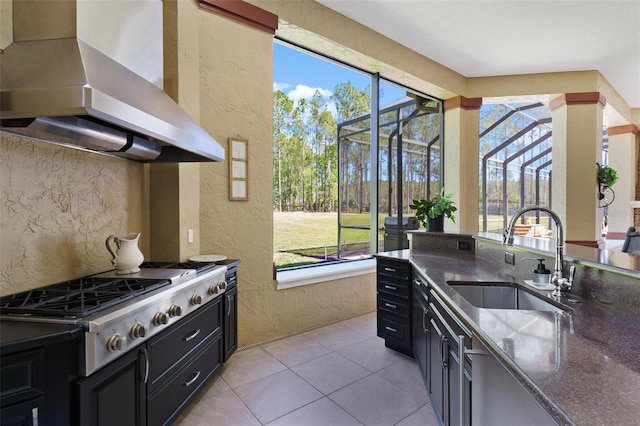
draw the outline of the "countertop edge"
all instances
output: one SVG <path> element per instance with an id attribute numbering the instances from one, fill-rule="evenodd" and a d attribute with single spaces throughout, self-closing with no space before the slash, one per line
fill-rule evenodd
<path id="1" fill-rule="evenodd" d="M 11 353 L 26 350 L 37 347 L 54 344 L 74 339 L 80 337 L 85 329 L 82 326 L 76 325 L 44 324 L 27 322 L 5 321 L 0 318 L 0 354 Z M 20 334 L 21 337 L 15 337 L 6 335 L 13 333 Z M 27 333 L 23 332 L 26 330 L 30 331 Z"/>

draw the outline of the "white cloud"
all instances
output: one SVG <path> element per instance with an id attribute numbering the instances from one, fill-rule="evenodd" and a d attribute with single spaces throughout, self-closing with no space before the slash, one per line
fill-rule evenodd
<path id="1" fill-rule="evenodd" d="M 287 83 L 282 83 L 274 82 L 273 85 L 273 92 L 275 92 L 279 90 L 284 92 L 285 91 L 291 87 L 292 87 L 292 85 Z"/>
<path id="2" fill-rule="evenodd" d="M 297 101 L 301 99 L 311 99 L 318 90 L 322 96 L 326 98 L 330 97 L 333 93 L 327 89 L 317 88 L 313 88 L 302 84 L 298 84 L 295 89 L 288 92 L 288 97 L 297 102 Z"/>

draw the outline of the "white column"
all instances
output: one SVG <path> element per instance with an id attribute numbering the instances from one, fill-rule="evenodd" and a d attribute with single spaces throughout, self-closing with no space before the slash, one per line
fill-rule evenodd
<path id="1" fill-rule="evenodd" d="M 553 166 L 552 183 L 552 208 L 560 217 L 564 225 L 565 242 L 593 247 L 603 246 L 602 233 L 602 212 L 598 205 L 597 163 L 601 163 L 603 120 L 603 109 L 606 102 L 603 96 L 597 92 L 588 93 L 571 93 L 563 95 L 551 102 L 549 107 L 552 111 L 553 127 L 553 145 L 552 162 Z"/>
<path id="2" fill-rule="evenodd" d="M 445 232 L 474 233 L 478 231 L 479 215 L 478 201 L 479 173 L 478 155 L 479 151 L 479 110 L 482 103 L 482 98 L 465 98 L 461 96 L 444 101 L 445 122 L 444 158 L 444 193 L 451 193 L 458 209 L 455 215 L 456 219 L 455 225 L 449 220 L 445 220 Z"/>
<path id="3" fill-rule="evenodd" d="M 607 239 L 624 239 L 628 227 L 634 224 L 633 208 L 631 202 L 636 201 L 636 191 L 638 167 L 638 129 L 634 124 L 612 127 L 607 129 L 609 141 L 609 166 L 616 170 L 619 178 L 617 183 L 612 188 L 615 193 L 615 198 L 613 203 L 607 207 L 608 211 L 608 226 Z"/>

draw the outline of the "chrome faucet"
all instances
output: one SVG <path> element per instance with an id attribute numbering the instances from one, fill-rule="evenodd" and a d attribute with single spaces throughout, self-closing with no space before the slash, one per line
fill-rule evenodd
<path id="1" fill-rule="evenodd" d="M 521 209 L 513 215 L 503 237 L 503 245 L 513 245 L 513 236 L 515 229 L 515 225 L 518 219 L 526 213 L 532 211 L 540 211 L 545 212 L 554 220 L 556 227 L 556 251 L 554 272 L 551 278 L 551 283 L 556 287 L 552 294 L 554 296 L 562 296 L 564 292 L 572 288 L 575 274 L 575 266 L 571 266 L 568 278 L 563 277 L 563 265 L 564 261 L 563 254 L 563 248 L 564 236 L 563 227 L 560 219 L 556 213 L 547 208 L 539 206 L 526 207 Z"/>

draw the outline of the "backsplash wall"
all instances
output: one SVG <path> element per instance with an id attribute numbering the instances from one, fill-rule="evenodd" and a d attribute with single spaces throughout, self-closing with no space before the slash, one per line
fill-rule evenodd
<path id="1" fill-rule="evenodd" d="M 0 185 L 3 202 L 0 207 L 0 295 L 5 295 L 106 270 L 111 269 L 110 256 L 105 247 L 105 240 L 111 233 L 121 236 L 131 232 L 142 232 L 140 248 L 148 257 L 148 219 L 148 189 L 145 166 L 135 162 L 81 151 L 0 133 Z"/>

